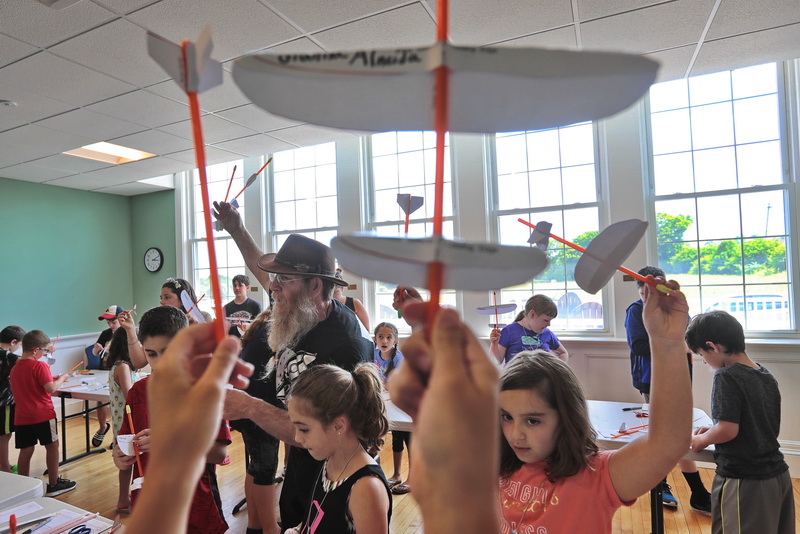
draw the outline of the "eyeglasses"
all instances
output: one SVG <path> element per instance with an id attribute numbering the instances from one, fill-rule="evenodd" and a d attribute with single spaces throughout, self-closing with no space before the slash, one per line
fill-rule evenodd
<path id="1" fill-rule="evenodd" d="M 304 276 L 300 276 L 290 277 L 290 275 L 271 273 L 269 273 L 270 282 L 279 285 L 284 285 L 297 280 L 308 278 Z"/>
<path id="2" fill-rule="evenodd" d="M 45 347 L 45 348 L 40 347 L 36 350 L 38 350 L 42 351 L 45 355 L 49 355 L 51 353 L 49 349 L 50 348 Z"/>

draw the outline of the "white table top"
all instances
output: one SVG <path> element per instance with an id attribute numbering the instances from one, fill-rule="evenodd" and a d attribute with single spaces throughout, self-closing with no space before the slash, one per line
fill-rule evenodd
<path id="1" fill-rule="evenodd" d="M 384 398 L 387 416 L 389 420 L 391 430 L 405 431 L 408 432 L 412 431 L 413 425 L 413 421 L 409 415 L 395 406 L 391 401 L 388 393 L 384 393 Z"/>
<path id="2" fill-rule="evenodd" d="M 623 408 L 636 407 L 641 407 L 642 403 L 636 404 L 606 401 L 588 400 L 587 404 L 591 423 L 598 435 L 598 441 L 604 449 L 617 449 L 638 438 L 643 434 L 647 432 L 647 428 L 640 429 L 633 433 L 616 437 L 623 422 L 627 425 L 628 430 L 649 423 L 649 417 L 638 418 L 635 412 L 647 412 L 643 409 L 623 411 Z M 693 408 L 693 430 L 703 426 L 709 426 L 713 424 L 709 416 L 702 410 L 698 408 Z M 713 462 L 713 445 L 697 454 L 689 450 L 683 459 L 709 462 Z"/>
<path id="3" fill-rule="evenodd" d="M 0 472 L 0 510 L 13 506 L 19 503 L 44 496 L 44 483 L 38 478 L 27 477 L 5 472 Z"/>
<path id="4" fill-rule="evenodd" d="M 92 370 L 87 374 L 74 374 L 56 391 L 56 395 L 69 394 L 72 398 L 96 401 L 107 402 L 111 399 L 108 386 L 108 371 L 96 370 Z"/>
<path id="5" fill-rule="evenodd" d="M 42 517 L 63 511 L 67 511 L 76 514 L 82 515 L 87 513 L 87 511 L 76 507 L 56 499 L 44 497 L 28 500 L 9 507 L 3 507 L 0 511 L 0 517 L 5 517 L 9 512 L 24 511 L 23 507 L 31 509 L 30 513 L 17 514 L 17 521 L 18 525 L 24 524 L 28 520 Z M 108 530 L 113 526 L 113 522 L 108 519 L 98 515 L 98 516 L 85 523 L 91 528 L 92 534 L 99 534 Z M 56 526 L 54 518 L 51 522 L 43 526 L 38 532 L 46 532 L 52 527 Z M 18 528 L 18 533 L 27 529 L 27 527 Z M 65 518 L 59 518 L 62 522 Z M 7 526 L 7 522 L 2 526 Z"/>

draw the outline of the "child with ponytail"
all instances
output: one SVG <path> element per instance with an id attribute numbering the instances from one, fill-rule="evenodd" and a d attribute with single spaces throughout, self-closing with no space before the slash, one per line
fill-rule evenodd
<path id="1" fill-rule="evenodd" d="M 308 515 L 300 525 L 288 530 L 287 534 L 362 533 L 388 534 L 391 515 L 391 496 L 387 482 L 381 468 L 367 452 L 368 449 L 379 449 L 388 430 L 388 424 L 382 395 L 383 385 L 375 366 L 371 363 L 360 365 L 352 372 L 330 365 L 315 365 L 303 372 L 296 380 L 287 399 L 289 415 L 295 429 L 295 440 L 317 460 L 325 460 L 313 485 L 308 494 Z"/>

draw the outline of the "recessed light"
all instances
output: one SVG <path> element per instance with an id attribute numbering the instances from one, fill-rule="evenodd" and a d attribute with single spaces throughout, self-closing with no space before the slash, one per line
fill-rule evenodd
<path id="1" fill-rule="evenodd" d="M 64 154 L 80 157 L 87 159 L 114 164 L 119 164 L 142 160 L 156 155 L 135 149 L 109 143 L 105 142 L 100 142 L 69 151 L 64 152 Z"/>
<path id="2" fill-rule="evenodd" d="M 16 107 L 17 103 L 13 101 L 2 99 L 0 99 L 0 105 L 7 107 Z"/>

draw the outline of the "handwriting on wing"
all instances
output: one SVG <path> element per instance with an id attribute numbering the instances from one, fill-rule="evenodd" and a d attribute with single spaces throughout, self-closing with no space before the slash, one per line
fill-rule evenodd
<path id="1" fill-rule="evenodd" d="M 363 67 L 385 67 L 409 65 L 423 62 L 424 49 L 398 49 L 396 50 L 369 50 L 346 53 L 291 54 L 277 56 L 278 62 L 283 65 L 316 63 L 320 64 L 334 62 L 346 61 L 348 65 Z"/>

